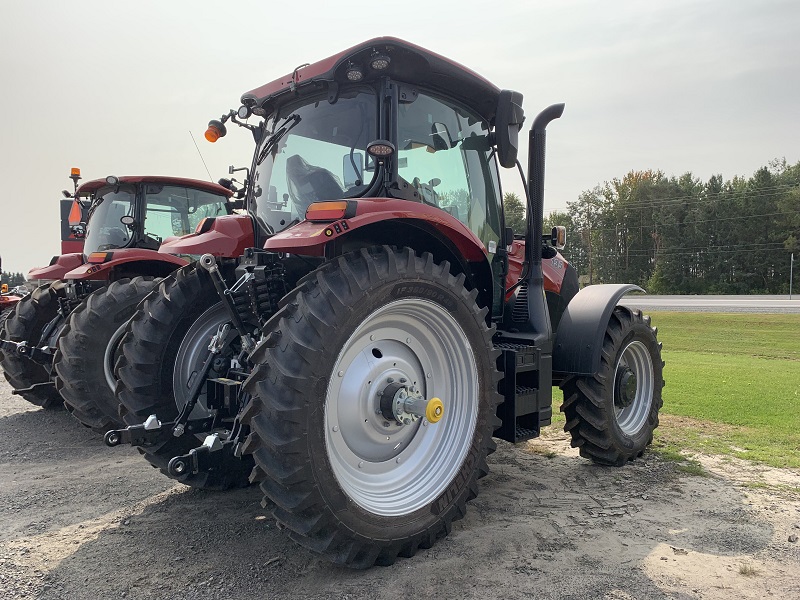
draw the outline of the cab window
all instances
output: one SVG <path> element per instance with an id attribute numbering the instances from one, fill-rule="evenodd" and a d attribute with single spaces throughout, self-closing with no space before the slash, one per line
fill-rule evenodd
<path id="1" fill-rule="evenodd" d="M 146 236 L 162 241 L 168 237 L 185 235 L 194 231 L 201 220 L 206 217 L 215 217 L 227 214 L 227 199 L 223 196 L 192 188 L 155 184 L 145 184 L 146 196 L 144 230 Z"/>
<path id="2" fill-rule="evenodd" d="M 399 105 L 398 124 L 398 176 L 416 189 L 422 202 L 435 206 L 447 212 L 469 227 L 492 253 L 500 239 L 499 189 L 496 167 L 489 142 L 489 125 L 468 109 L 421 92 L 413 102 Z"/>

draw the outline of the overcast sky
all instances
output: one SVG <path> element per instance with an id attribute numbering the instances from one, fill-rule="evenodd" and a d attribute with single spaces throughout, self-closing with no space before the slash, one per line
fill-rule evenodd
<path id="1" fill-rule="evenodd" d="M 252 142 L 238 127 L 214 146 L 202 139 L 207 122 L 236 106 L 243 92 L 365 40 L 382 35 L 398 36 L 467 65 L 501 87 L 523 92 L 528 125 L 539 109 L 555 102 L 566 102 L 565 115 L 548 129 L 546 209 L 563 208 L 583 191 L 634 169 L 658 169 L 677 175 L 690 171 L 704 179 L 714 174 L 748 176 L 774 157 L 800 161 L 800 1 L 633 1 L 425 1 L 360 2 L 305 0 L 282 3 L 272 1 L 138 0 L 134 2 L 37 0 L 33 2 L 0 0 L 0 166 L 4 190 L 0 202 L 0 253 L 5 271 L 23 271 L 47 263 L 59 248 L 58 201 L 61 189 L 70 188 L 69 167 L 80 167 L 86 180 L 108 175 L 151 174 L 209 178 L 189 135 L 192 131 L 215 180 L 225 175 L 229 164 L 249 165 Z M 521 191 L 517 176 L 504 177 L 505 191 Z"/>

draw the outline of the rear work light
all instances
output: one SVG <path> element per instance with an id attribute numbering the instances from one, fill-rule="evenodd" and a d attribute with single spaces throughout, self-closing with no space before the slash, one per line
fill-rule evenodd
<path id="1" fill-rule="evenodd" d="M 87 262 L 92 263 L 103 263 L 111 260 L 113 256 L 113 252 L 93 252 L 87 257 Z"/>
<path id="2" fill-rule="evenodd" d="M 308 221 L 333 221 L 341 219 L 354 217 L 356 214 L 357 203 L 354 201 L 330 201 L 316 202 L 309 205 L 305 216 Z"/>

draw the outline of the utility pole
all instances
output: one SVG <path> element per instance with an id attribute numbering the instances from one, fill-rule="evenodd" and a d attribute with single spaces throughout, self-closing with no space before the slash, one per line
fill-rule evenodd
<path id="1" fill-rule="evenodd" d="M 793 273 L 794 253 L 791 254 L 790 263 L 790 273 L 789 298 L 791 301 L 792 297 L 792 293 Z"/>

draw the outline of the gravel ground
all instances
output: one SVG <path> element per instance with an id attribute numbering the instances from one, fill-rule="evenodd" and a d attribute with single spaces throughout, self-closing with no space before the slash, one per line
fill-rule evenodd
<path id="1" fill-rule="evenodd" d="M 62 411 L 43 411 L 12 395 L 3 381 L 0 394 L 0 598 L 96 600 L 98 596 L 132 599 L 341 598 L 610 598 L 619 599 L 800 597 L 800 544 L 789 540 L 800 534 L 800 474 L 701 456 L 710 477 L 688 476 L 652 454 L 621 469 L 597 467 L 578 457 L 559 430 L 547 431 L 543 439 L 517 446 L 503 443 L 491 458 L 492 474 L 482 481 L 480 496 L 470 504 L 467 518 L 455 524 L 449 537 L 411 559 L 400 559 L 395 565 L 359 572 L 332 566 L 291 542 L 262 508 L 257 488 L 209 494 L 174 484 L 154 470 L 131 448 L 106 448 L 98 437 Z"/>

